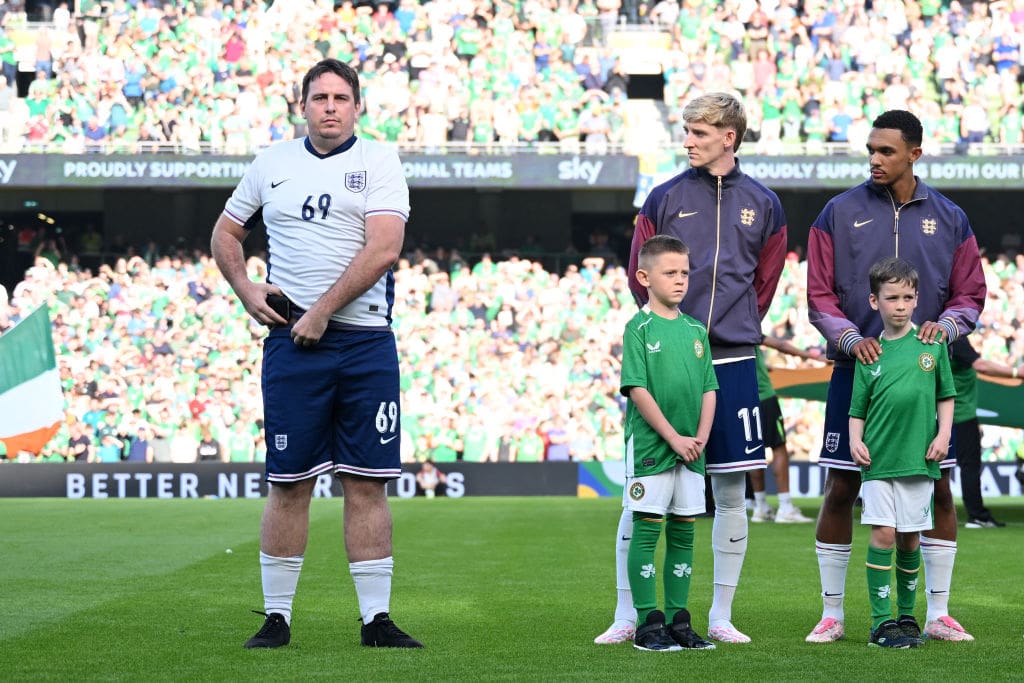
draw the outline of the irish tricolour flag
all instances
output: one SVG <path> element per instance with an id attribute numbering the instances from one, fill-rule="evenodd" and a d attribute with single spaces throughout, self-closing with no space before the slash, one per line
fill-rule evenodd
<path id="1" fill-rule="evenodd" d="M 44 305 L 38 309 L 0 337 L 0 441 L 3 441 L 9 458 L 15 458 L 20 450 L 38 454 L 56 432 L 63 417 L 64 403 L 56 364 L 50 322 Z"/>

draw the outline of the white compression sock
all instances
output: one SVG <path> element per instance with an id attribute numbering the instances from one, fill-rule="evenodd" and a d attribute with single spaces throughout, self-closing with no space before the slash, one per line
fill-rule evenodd
<path id="1" fill-rule="evenodd" d="M 293 601 L 304 558 L 302 555 L 291 557 L 276 557 L 265 554 L 261 551 L 259 555 L 261 568 L 261 574 L 264 597 L 264 610 L 267 614 L 280 612 L 290 626 Z"/>
<path id="2" fill-rule="evenodd" d="M 714 594 L 709 616 L 709 626 L 718 622 L 731 622 L 731 608 L 736 587 L 738 583 L 747 546 L 748 527 L 744 501 L 745 485 L 745 473 L 712 474 L 711 479 L 716 508 L 712 533 L 712 540 L 714 560 Z"/>
<path id="3" fill-rule="evenodd" d="M 393 557 L 350 563 L 349 568 L 356 590 L 361 617 L 364 624 L 370 623 L 376 615 L 382 612 L 390 612 L 390 596 L 393 571 Z"/>
<path id="4" fill-rule="evenodd" d="M 932 621 L 943 616 L 948 616 L 948 603 L 957 544 L 953 541 L 926 537 L 922 535 L 920 539 L 920 545 L 925 573 L 927 612 L 926 621 Z"/>
<path id="5" fill-rule="evenodd" d="M 634 606 L 629 581 L 627 561 L 629 548 L 633 527 L 632 513 L 623 508 L 616 535 L 616 576 L 617 600 L 614 621 L 618 622 L 622 621 L 636 623 L 637 615 Z"/>
<path id="6" fill-rule="evenodd" d="M 779 506 L 778 507 L 779 511 L 785 511 L 790 509 L 793 507 L 791 499 L 791 495 L 789 492 L 783 493 L 779 492 L 778 495 Z"/>
<path id="7" fill-rule="evenodd" d="M 852 548 L 851 544 L 832 544 L 816 541 L 816 552 L 818 560 L 822 589 L 823 607 L 822 618 L 833 618 L 841 622 L 844 621 L 844 601 L 845 581 Z"/>
<path id="8" fill-rule="evenodd" d="M 760 510 L 767 509 L 768 505 L 767 506 L 766 491 L 759 491 L 754 493 L 755 509 Z"/>

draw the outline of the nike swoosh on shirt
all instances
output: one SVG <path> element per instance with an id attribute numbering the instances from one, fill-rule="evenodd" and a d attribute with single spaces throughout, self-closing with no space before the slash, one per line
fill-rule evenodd
<path id="1" fill-rule="evenodd" d="M 685 212 L 681 211 L 677 214 L 679 218 L 683 218 L 695 215 L 699 212 L 695 211 L 691 212 Z"/>
<path id="2" fill-rule="evenodd" d="M 380 443 L 381 445 L 385 445 L 389 443 L 399 437 L 396 435 L 386 439 L 383 437 L 380 438 Z"/>
<path id="3" fill-rule="evenodd" d="M 868 224 L 868 223 L 873 222 L 873 219 L 867 219 L 869 220 L 861 221 L 856 221 L 852 224 L 854 228 L 858 228 Z"/>
<path id="4" fill-rule="evenodd" d="M 286 179 L 276 182 L 271 182 L 271 188 L 273 189 L 284 183 L 288 181 L 290 179 Z"/>

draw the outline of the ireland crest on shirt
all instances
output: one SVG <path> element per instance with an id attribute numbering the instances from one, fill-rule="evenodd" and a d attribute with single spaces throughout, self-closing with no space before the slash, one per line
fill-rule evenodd
<path id="1" fill-rule="evenodd" d="M 919 367 L 926 372 L 932 372 L 936 366 L 936 358 L 931 354 L 926 352 L 919 355 Z"/>
<path id="2" fill-rule="evenodd" d="M 363 191 L 366 185 L 366 171 L 360 171 L 358 172 L 350 172 L 345 174 L 344 181 L 346 189 L 357 193 Z"/>

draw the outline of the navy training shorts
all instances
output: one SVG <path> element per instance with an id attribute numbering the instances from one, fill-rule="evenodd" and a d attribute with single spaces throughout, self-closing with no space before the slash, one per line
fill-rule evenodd
<path id="1" fill-rule="evenodd" d="M 716 412 L 706 451 L 706 469 L 709 474 L 720 474 L 766 468 L 765 449 L 759 416 L 759 403 L 755 359 L 751 358 L 717 363 L 713 366 L 720 386 L 716 398 Z"/>

